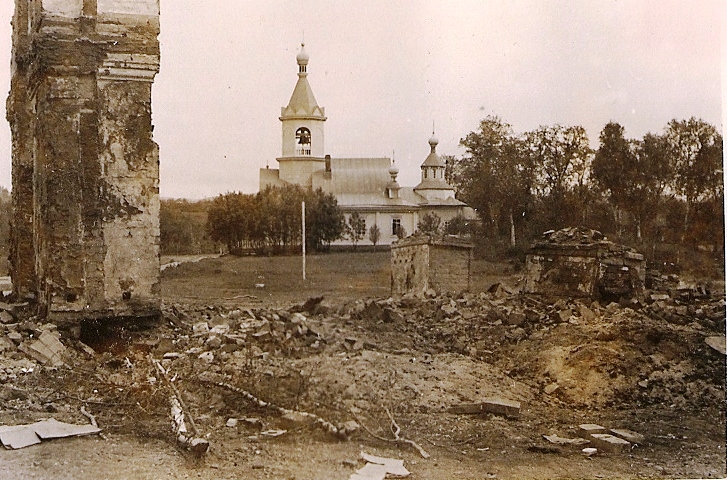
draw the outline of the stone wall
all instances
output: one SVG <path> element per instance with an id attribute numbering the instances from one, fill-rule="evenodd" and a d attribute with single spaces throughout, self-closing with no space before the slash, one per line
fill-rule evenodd
<path id="1" fill-rule="evenodd" d="M 95 318 L 109 316 L 145 316 L 159 313 L 159 171 L 158 148 L 152 138 L 151 109 L 151 86 L 159 67 L 159 0 L 17 0 L 13 26 L 12 82 L 7 111 L 12 132 L 13 216 L 11 228 L 11 274 L 16 297 L 36 301 L 40 313 L 51 318 Z"/>
<path id="2" fill-rule="evenodd" d="M 392 295 L 399 296 L 407 294 L 421 295 L 431 289 L 437 292 L 443 292 L 464 291 L 469 289 L 471 260 L 473 248 L 471 244 L 455 239 L 435 239 L 425 236 L 412 236 L 395 242 L 391 247 L 391 285 Z"/>

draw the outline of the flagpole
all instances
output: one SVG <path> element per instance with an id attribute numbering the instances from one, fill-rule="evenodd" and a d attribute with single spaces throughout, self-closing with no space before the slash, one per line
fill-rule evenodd
<path id="1" fill-rule="evenodd" d="M 302 203 L 302 277 L 305 282 L 306 278 L 306 225 L 305 218 L 306 214 L 305 205 L 305 200 Z"/>

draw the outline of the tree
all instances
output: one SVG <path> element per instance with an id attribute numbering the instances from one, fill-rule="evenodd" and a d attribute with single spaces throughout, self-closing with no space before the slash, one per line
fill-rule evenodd
<path id="1" fill-rule="evenodd" d="M 479 129 L 469 134 L 459 142 L 466 149 L 466 153 L 460 160 L 448 161 L 447 176 L 458 191 L 458 197 L 477 210 L 483 224 L 491 235 L 499 235 L 501 224 L 507 224 L 511 243 L 515 244 L 515 219 L 523 216 L 530 202 L 533 178 L 533 168 L 530 156 L 521 138 L 514 134 L 511 126 L 495 116 L 488 116 L 480 122 Z"/>
<path id="2" fill-rule="evenodd" d="M 350 216 L 347 224 L 346 233 L 347 236 L 351 241 L 354 247 L 354 251 L 356 250 L 358 242 L 364 238 L 366 232 L 365 227 L 365 221 L 360 216 L 358 212 L 353 211 Z"/>
<path id="3" fill-rule="evenodd" d="M 609 122 L 603 129 L 600 135 L 600 145 L 595 154 L 593 165 L 593 178 L 603 191 L 607 193 L 611 204 L 614 210 L 614 219 L 620 231 L 623 224 L 622 212 L 631 210 L 635 202 L 640 176 L 638 168 L 637 157 L 632 149 L 632 145 L 624 136 L 624 127 L 614 122 Z"/>
<path id="4" fill-rule="evenodd" d="M 444 233 L 448 235 L 470 235 L 470 227 L 469 222 L 463 215 L 458 215 L 452 219 L 445 225 Z"/>
<path id="5" fill-rule="evenodd" d="M 306 194 L 306 202 L 307 244 L 316 250 L 328 250 L 332 242 L 338 239 L 343 235 L 345 219 L 343 214 L 338 206 L 337 201 L 334 195 L 325 193 L 320 189 L 315 190 L 309 190 Z"/>
<path id="6" fill-rule="evenodd" d="M 369 228 L 368 233 L 368 237 L 371 242 L 375 247 L 379 241 L 381 236 L 381 232 L 380 229 L 376 223 Z"/>
<path id="7" fill-rule="evenodd" d="M 723 151 L 722 136 L 715 127 L 699 119 L 693 117 L 688 120 L 677 121 L 673 120 L 669 122 L 665 134 L 672 157 L 672 163 L 674 167 L 674 190 L 686 200 L 686 212 L 684 216 L 682 235 L 682 242 L 689 227 L 691 213 L 696 203 L 703 201 L 721 199 L 723 195 L 722 165 Z"/>
<path id="8" fill-rule="evenodd" d="M 424 235 L 435 236 L 440 234 L 440 230 L 441 218 L 434 213 L 426 213 L 419 222 L 417 226 L 417 232 Z"/>
<path id="9" fill-rule="evenodd" d="M 270 249 L 274 252 L 283 251 L 301 245 L 301 202 L 306 201 L 306 224 L 308 228 L 306 241 L 314 249 L 319 250 L 328 248 L 331 242 L 343 236 L 344 218 L 333 195 L 292 185 L 281 187 L 267 188 L 254 195 L 231 193 L 220 195 L 211 202 L 207 219 L 207 232 L 214 241 L 224 243 L 231 253 L 243 248 L 251 248 L 258 252 L 263 252 Z"/>
<path id="10" fill-rule="evenodd" d="M 583 218 L 582 206 L 573 201 L 575 191 L 582 191 L 581 187 L 587 184 L 591 156 L 592 152 L 585 129 L 581 126 L 566 127 L 559 125 L 553 126 L 541 126 L 536 130 L 526 134 L 526 143 L 534 171 L 534 187 L 542 202 L 551 228 L 559 228 Z"/>

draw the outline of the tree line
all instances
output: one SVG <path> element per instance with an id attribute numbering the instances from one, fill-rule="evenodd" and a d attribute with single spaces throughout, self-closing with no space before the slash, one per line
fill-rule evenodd
<path id="1" fill-rule="evenodd" d="M 542 126 L 533 131 L 517 134 L 509 124 L 496 116 L 488 116 L 480 122 L 479 128 L 460 139 L 466 153 L 460 158 L 447 157 L 447 180 L 456 188 L 458 197 L 477 210 L 482 231 L 478 238 L 497 239 L 511 246 L 528 242 L 545 230 L 577 225 L 587 226 L 632 243 L 641 244 L 670 243 L 684 245 L 707 244 L 724 251 L 723 179 L 722 168 L 723 146 L 721 133 L 713 126 L 696 118 L 670 121 L 661 133 L 649 133 L 639 139 L 626 139 L 623 126 L 611 121 L 600 132 L 598 149 L 591 148 L 585 129 L 580 126 Z"/>
<path id="2" fill-rule="evenodd" d="M 248 250 L 258 253 L 279 253 L 301 247 L 302 201 L 306 203 L 306 247 L 317 250 L 324 250 L 330 247 L 331 243 L 343 235 L 345 227 L 344 216 L 337 204 L 335 196 L 325 193 L 320 190 L 305 189 L 295 185 L 287 185 L 283 187 L 269 187 L 255 194 L 231 193 L 221 194 L 212 200 L 208 210 L 206 229 L 210 239 L 226 246 L 227 250 L 234 253 Z"/>

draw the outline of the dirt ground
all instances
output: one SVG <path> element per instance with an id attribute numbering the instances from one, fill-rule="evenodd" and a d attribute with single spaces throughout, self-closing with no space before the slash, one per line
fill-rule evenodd
<path id="1" fill-rule="evenodd" d="M 47 367 L 8 346 L 0 354 L 0 425 L 17 425 L 51 417 L 71 423 L 88 424 L 80 406 L 94 414 L 103 435 L 47 441 L 21 450 L 1 450 L 2 478 L 118 478 L 141 479 L 201 478 L 346 479 L 364 464 L 360 452 L 403 460 L 413 479 L 559 478 L 725 478 L 725 356 L 704 343 L 706 338 L 724 334 L 724 282 L 713 282 L 704 289 L 682 284 L 638 303 L 603 305 L 580 299 L 547 299 L 516 294 L 521 279 L 507 264 L 474 263 L 471 294 L 432 294 L 424 298 L 389 299 L 388 253 L 310 255 L 306 281 L 302 281 L 300 258 L 207 258 L 163 270 L 164 320 L 155 324 L 122 323 L 86 325 L 81 332 L 60 332 L 66 349 L 63 367 Z M 645 437 L 624 450 L 585 456 L 580 445 L 549 443 L 543 435 L 577 439 L 579 425 L 588 423 L 635 431 Z M 170 389 L 155 367 L 154 360 L 164 366 L 210 450 L 200 459 L 177 447 L 169 418 Z M 492 398 L 521 402 L 517 419 L 492 413 L 464 413 L 451 407 L 474 405 Z M 18 313 L 1 321 L 4 334 L 18 331 L 26 342 L 48 327 Z M 284 411 L 307 412 L 347 431 L 336 435 L 298 415 L 280 415 Z M 410 440 L 431 456 L 427 459 L 410 443 L 394 441 L 398 425 L 399 439 Z M 246 394 L 271 403 L 263 407 Z"/>

